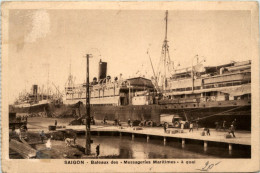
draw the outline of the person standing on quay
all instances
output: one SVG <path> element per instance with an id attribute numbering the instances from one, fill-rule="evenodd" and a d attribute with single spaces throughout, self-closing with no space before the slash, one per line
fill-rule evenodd
<path id="1" fill-rule="evenodd" d="M 99 143 L 96 147 L 96 156 L 98 157 L 100 153 L 100 145 Z"/>
<path id="2" fill-rule="evenodd" d="M 55 120 L 55 126 L 57 126 L 57 120 Z"/>
<path id="3" fill-rule="evenodd" d="M 196 121 L 197 131 L 199 128 L 199 121 L 198 120 Z"/>
<path id="4" fill-rule="evenodd" d="M 192 131 L 193 133 L 193 124 L 194 123 L 190 122 L 190 127 L 189 132 L 191 132 Z"/>
<path id="5" fill-rule="evenodd" d="M 130 127 L 131 120 L 129 118 L 128 121 L 128 126 Z"/>
<path id="6" fill-rule="evenodd" d="M 226 121 L 224 119 L 223 123 L 223 127 L 222 125 L 224 131 L 226 131 Z"/>
<path id="7" fill-rule="evenodd" d="M 181 129 L 184 130 L 184 123 L 181 123 Z"/>
<path id="8" fill-rule="evenodd" d="M 206 129 L 207 135 L 208 136 L 210 136 L 210 129 L 208 128 Z"/>
<path id="9" fill-rule="evenodd" d="M 41 141 L 43 144 L 43 142 L 45 135 L 44 130 L 42 130 L 42 132 L 40 134 Z"/>
<path id="10" fill-rule="evenodd" d="M 163 128 L 164 126 L 164 133 L 166 133 L 167 127 L 165 122 Z"/>
<path id="11" fill-rule="evenodd" d="M 106 118 L 104 116 L 103 120 L 103 124 L 106 124 Z"/>
<path id="12" fill-rule="evenodd" d="M 216 127 L 216 132 L 219 128 L 219 122 L 217 120 L 215 123 Z"/>
<path id="13" fill-rule="evenodd" d="M 236 137 L 234 133 L 235 131 L 235 129 L 233 125 L 231 125 L 230 130 L 228 133 L 230 133 L 228 134 L 232 133 L 233 137 Z"/>
<path id="14" fill-rule="evenodd" d="M 234 122 L 233 120 L 232 124 L 234 128 L 235 131 L 237 124 L 236 119 L 234 119 Z"/>

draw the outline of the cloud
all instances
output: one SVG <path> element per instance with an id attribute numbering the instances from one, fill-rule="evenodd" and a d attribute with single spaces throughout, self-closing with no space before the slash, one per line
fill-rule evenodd
<path id="1" fill-rule="evenodd" d="M 31 43 L 36 41 L 37 39 L 45 37 L 50 31 L 50 21 L 49 14 L 44 10 L 37 10 L 32 16 L 32 28 L 28 35 L 25 38 L 25 42 L 27 42 Z"/>

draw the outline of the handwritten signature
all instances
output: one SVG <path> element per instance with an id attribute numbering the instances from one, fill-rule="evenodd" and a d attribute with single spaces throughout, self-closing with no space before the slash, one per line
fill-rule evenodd
<path id="1" fill-rule="evenodd" d="M 210 163 L 208 160 L 207 162 L 206 162 L 204 167 L 200 169 L 195 169 L 198 170 L 203 171 L 207 171 L 211 169 L 215 166 L 219 164 L 220 163 L 222 162 L 219 162 L 211 164 Z"/>

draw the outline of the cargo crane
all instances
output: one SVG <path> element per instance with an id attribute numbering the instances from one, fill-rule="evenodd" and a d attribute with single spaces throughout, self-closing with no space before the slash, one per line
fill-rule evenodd
<path id="1" fill-rule="evenodd" d="M 156 75 L 152 62 L 149 52 L 149 48 L 147 51 L 147 55 L 148 54 L 151 65 L 153 72 L 154 78 L 155 82 L 154 80 L 156 90 L 159 92 L 161 92 L 159 87 L 158 84 L 157 78 Z"/>
<path id="2" fill-rule="evenodd" d="M 57 92 L 58 90 L 58 98 L 61 99 L 62 95 L 62 94 L 56 85 L 52 82 L 52 83 L 55 88 Z"/>

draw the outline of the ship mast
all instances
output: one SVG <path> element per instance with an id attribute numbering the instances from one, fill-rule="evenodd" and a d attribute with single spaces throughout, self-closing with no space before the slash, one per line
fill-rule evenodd
<path id="1" fill-rule="evenodd" d="M 68 87 L 72 87 L 73 85 L 73 77 L 71 71 L 71 58 L 70 60 L 69 73 L 68 82 L 67 80 Z"/>
<path id="2" fill-rule="evenodd" d="M 165 14 L 165 38 L 163 42 L 161 57 L 160 63 L 164 63 L 162 65 L 162 69 L 158 69 L 159 74 L 158 77 L 161 83 L 161 85 L 164 91 L 166 89 L 167 85 L 167 74 L 169 73 L 168 70 L 169 72 L 169 67 L 168 67 L 171 61 L 170 60 L 169 49 L 167 37 L 168 25 L 168 9 Z M 160 74 L 160 71 L 164 73 Z M 162 70 L 163 68 L 163 71 L 160 70 Z"/>
<path id="3" fill-rule="evenodd" d="M 166 18 L 165 16 L 166 23 L 165 34 L 165 38 L 164 43 L 165 41 L 167 45 L 167 31 L 168 17 L 168 9 L 166 12 Z"/>
<path id="4" fill-rule="evenodd" d="M 71 74 L 71 58 L 70 60 L 69 72 L 69 76 L 73 76 Z"/>
<path id="5" fill-rule="evenodd" d="M 168 46 L 167 41 L 168 43 L 167 38 L 167 31 L 168 17 L 168 11 L 166 11 L 166 15 L 165 19 L 166 23 L 165 30 L 165 38 L 163 46 L 164 56 L 164 73 L 163 84 L 163 88 L 165 91 L 166 83 L 166 58 L 168 50 Z"/>
<path id="6" fill-rule="evenodd" d="M 48 71 L 47 84 L 47 101 L 49 98 L 49 64 L 47 64 Z"/>

